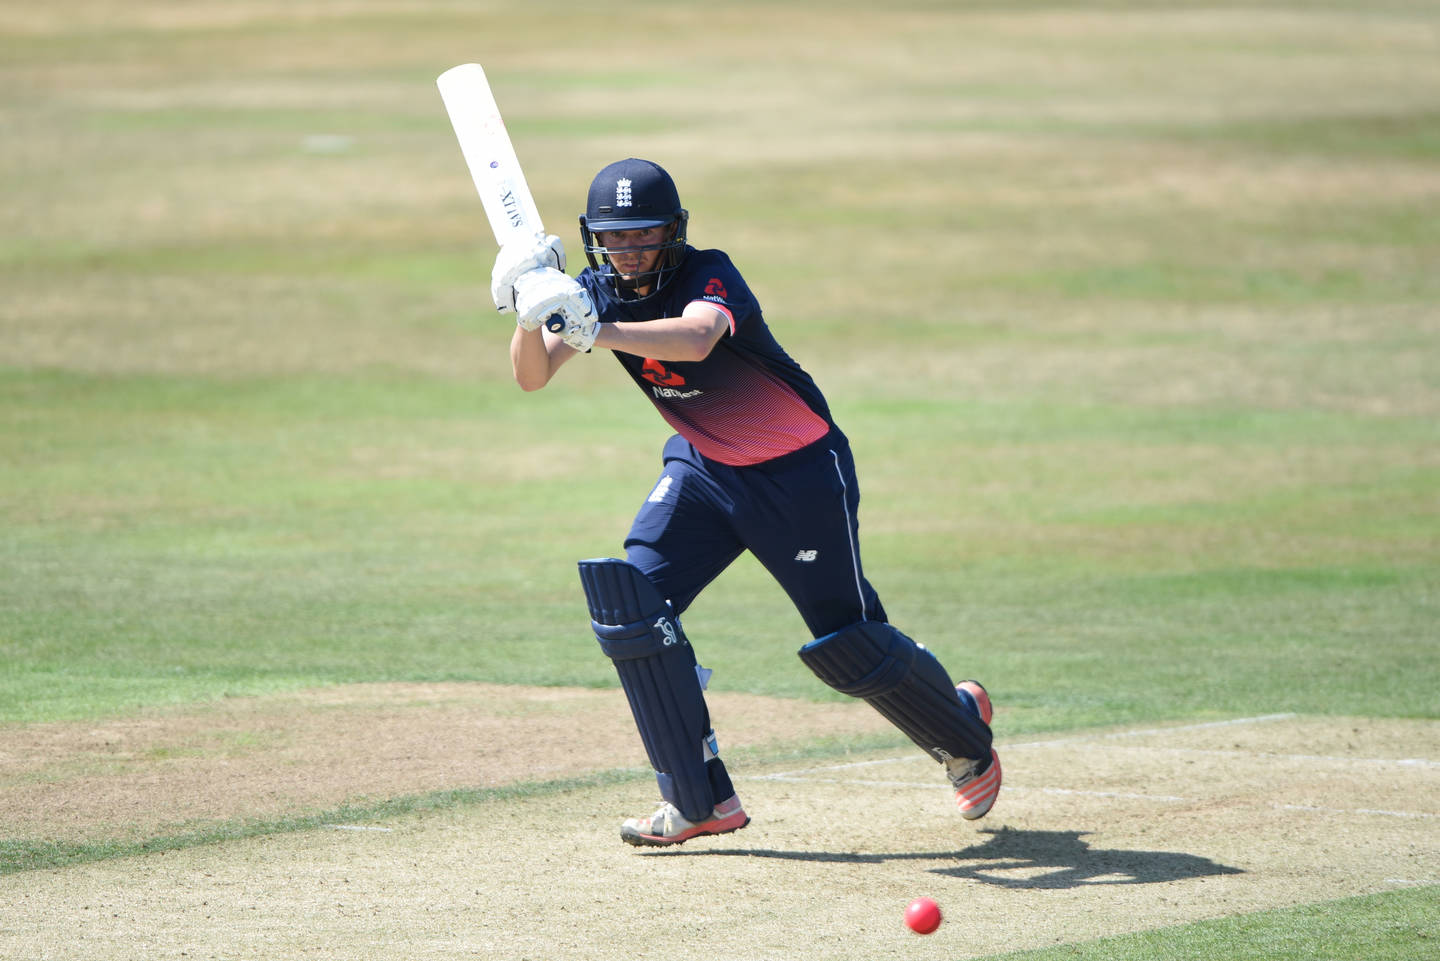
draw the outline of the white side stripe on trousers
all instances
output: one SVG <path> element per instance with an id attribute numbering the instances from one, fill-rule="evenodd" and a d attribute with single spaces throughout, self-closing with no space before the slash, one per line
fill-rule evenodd
<path id="1" fill-rule="evenodd" d="M 868 620 L 866 609 L 858 547 L 855 538 L 856 523 L 850 514 L 848 504 L 848 487 L 845 482 L 844 475 L 839 463 L 838 455 L 832 448 L 830 452 L 842 490 L 842 506 L 845 517 L 847 536 L 849 540 L 853 574 L 860 614 L 860 621 Z"/>

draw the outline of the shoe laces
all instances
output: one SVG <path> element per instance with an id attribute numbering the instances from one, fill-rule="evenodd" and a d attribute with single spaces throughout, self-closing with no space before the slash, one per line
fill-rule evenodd
<path id="1" fill-rule="evenodd" d="M 684 817 L 674 805 L 667 801 L 662 801 L 656 811 L 648 819 L 651 832 L 667 836 L 691 826 L 690 822 Z"/>
<path id="2" fill-rule="evenodd" d="M 954 789 L 959 790 L 980 773 L 982 759 L 958 758 L 951 758 L 945 762 L 947 775 Z"/>

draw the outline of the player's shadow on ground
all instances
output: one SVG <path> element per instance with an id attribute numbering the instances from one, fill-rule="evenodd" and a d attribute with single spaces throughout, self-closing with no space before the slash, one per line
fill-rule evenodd
<path id="1" fill-rule="evenodd" d="M 1153 884 L 1193 878 L 1240 874 L 1242 869 L 1183 852 L 1093 848 L 1081 838 L 1088 832 L 1007 830 L 984 830 L 990 837 L 953 855 L 954 859 L 964 863 L 932 869 L 936 873 L 953 877 L 972 878 L 997 886 L 1021 889 L 1060 889 L 1091 885 Z"/>
<path id="2" fill-rule="evenodd" d="M 989 838 L 958 851 L 881 854 L 731 849 L 670 851 L 664 854 L 752 857 L 824 862 L 877 863 L 900 860 L 940 862 L 929 870 L 942 876 L 973 879 L 987 884 L 1014 889 L 1064 889 L 1090 885 L 1152 884 L 1194 878 L 1238 874 L 1244 871 L 1200 856 L 1176 852 L 1093 848 L 1081 839 L 1088 832 L 1009 830 L 982 830 Z"/>

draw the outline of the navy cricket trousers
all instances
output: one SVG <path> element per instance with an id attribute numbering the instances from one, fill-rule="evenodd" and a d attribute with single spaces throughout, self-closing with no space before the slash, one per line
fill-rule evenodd
<path id="1" fill-rule="evenodd" d="M 645 573 L 672 603 L 678 615 L 745 550 L 749 550 L 786 591 L 814 638 L 821 637 L 863 620 L 887 620 L 878 596 L 862 573 L 858 536 L 859 489 L 848 440 L 837 430 L 813 445 L 765 464 L 734 468 L 703 457 L 678 434 L 665 444 L 661 476 L 637 514 L 625 543 L 627 560 Z"/>

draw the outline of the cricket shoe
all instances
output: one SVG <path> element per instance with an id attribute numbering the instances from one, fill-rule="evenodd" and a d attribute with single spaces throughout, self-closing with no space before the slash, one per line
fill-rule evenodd
<path id="1" fill-rule="evenodd" d="M 710 818 L 697 823 L 690 822 L 670 802 L 663 802 L 655 813 L 648 818 L 628 819 L 621 825 L 621 839 L 629 844 L 639 846 L 662 846 L 677 845 L 697 836 L 729 833 L 746 826 L 750 820 L 743 810 L 737 794 L 715 806 Z"/>
<path id="2" fill-rule="evenodd" d="M 988 764 L 976 759 L 959 758 L 946 761 L 946 771 L 956 792 L 956 803 L 963 817 L 969 820 L 976 820 L 987 814 L 997 799 L 1001 783 L 1001 768 L 998 756 L 992 749 Z M 963 704 L 977 715 L 988 726 L 993 716 L 993 706 L 986 690 L 978 681 L 966 680 L 956 685 L 956 692 Z"/>
<path id="3" fill-rule="evenodd" d="M 1002 772 L 997 753 L 993 749 L 988 760 L 953 758 L 946 762 L 946 772 L 955 790 L 955 798 L 962 817 L 968 820 L 976 820 L 985 816 L 995 803 L 1000 789 Z"/>

